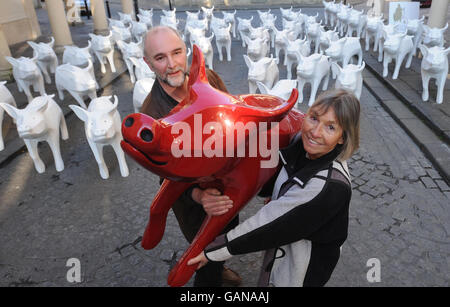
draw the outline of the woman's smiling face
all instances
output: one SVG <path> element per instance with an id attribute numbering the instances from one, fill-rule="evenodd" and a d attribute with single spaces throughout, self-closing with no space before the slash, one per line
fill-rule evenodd
<path id="1" fill-rule="evenodd" d="M 326 112 L 321 108 L 316 108 L 312 107 L 308 111 L 303 122 L 302 129 L 302 139 L 304 147 L 309 156 L 310 159 L 316 159 L 330 152 L 335 148 L 337 144 L 343 144 L 343 130 L 339 123 L 332 107 L 329 107 Z"/>

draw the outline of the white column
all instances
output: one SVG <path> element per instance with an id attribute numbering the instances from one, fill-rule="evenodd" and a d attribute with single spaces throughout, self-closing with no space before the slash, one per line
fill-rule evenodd
<path id="1" fill-rule="evenodd" d="M 106 12 L 104 2 L 103 0 L 91 0 L 91 10 L 93 18 L 94 26 L 94 33 L 96 34 L 100 34 L 105 35 L 109 34 L 108 22 L 107 21 Z"/>
<path id="2" fill-rule="evenodd" d="M 3 29 L 1 23 L 0 26 L 0 80 L 9 80 L 11 79 L 12 71 L 12 67 L 10 63 L 5 59 L 5 56 L 11 56 L 11 54 L 8 43 L 4 34 Z"/>
<path id="3" fill-rule="evenodd" d="M 431 28 L 443 28 L 447 22 L 447 14 L 448 10 L 449 0 L 434 0 L 431 5 L 430 12 L 428 17 L 428 21 L 427 25 Z"/>
<path id="4" fill-rule="evenodd" d="M 60 53 L 64 51 L 64 45 L 73 45 L 73 43 L 64 8 L 64 3 L 60 0 L 46 0 L 46 5 L 53 36 L 55 39 L 55 47 L 54 45 L 55 52 Z"/>
<path id="5" fill-rule="evenodd" d="M 131 15 L 134 20 L 134 12 L 133 1 L 131 0 L 121 0 L 123 13 L 127 14 L 131 14 Z"/>

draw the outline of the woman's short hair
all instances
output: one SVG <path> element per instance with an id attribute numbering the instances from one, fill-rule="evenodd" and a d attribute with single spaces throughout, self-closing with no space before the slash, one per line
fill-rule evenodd
<path id="1" fill-rule="evenodd" d="M 330 107 L 333 109 L 339 124 L 343 130 L 343 138 L 344 142 L 340 153 L 336 159 L 343 161 L 351 157 L 354 152 L 359 148 L 360 122 L 360 101 L 351 93 L 341 89 L 327 91 L 318 96 L 318 97 L 311 107 L 311 108 L 318 109 L 322 112 L 326 113 Z"/>

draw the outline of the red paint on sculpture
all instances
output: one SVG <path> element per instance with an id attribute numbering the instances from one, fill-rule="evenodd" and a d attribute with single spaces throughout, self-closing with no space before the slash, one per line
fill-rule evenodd
<path id="1" fill-rule="evenodd" d="M 300 130 L 304 114 L 292 109 L 298 97 L 298 92 L 294 88 L 288 102 L 273 96 L 257 94 L 234 96 L 211 87 L 207 80 L 203 56 L 195 45 L 190 73 L 189 82 L 189 95 L 165 117 L 157 120 L 140 113 L 131 114 L 123 120 L 122 131 L 124 139 L 121 144 L 123 150 L 144 167 L 156 174 L 166 178 L 151 205 L 149 222 L 143 236 L 142 245 L 144 249 L 151 249 L 159 243 L 163 235 L 168 212 L 172 205 L 188 187 L 197 182 L 202 188 L 215 187 L 233 200 L 233 207 L 223 215 L 206 218 L 190 246 L 170 273 L 168 279 L 168 284 L 172 286 L 182 286 L 189 280 L 195 271 L 196 266 L 188 266 L 187 261 L 201 252 L 257 193 L 268 179 L 276 173 L 278 167 L 261 168 L 261 162 L 270 159 L 262 156 L 258 150 L 256 156 L 249 156 L 249 138 L 257 136 L 262 133 L 266 133 L 268 146 L 272 144 L 271 138 L 277 137 L 279 149 L 287 146 L 292 137 Z M 221 155 L 206 157 L 203 152 L 205 142 L 211 137 L 211 133 L 192 136 L 190 155 L 176 158 L 173 154 L 173 143 L 179 145 L 179 133 L 173 133 L 172 128 L 180 123 L 187 124 L 195 133 L 195 120 L 200 114 L 203 124 L 210 122 L 222 124 L 223 140 L 214 144 L 222 144 Z M 233 142 L 227 144 L 227 127 L 239 122 L 243 124 L 255 123 L 247 126 L 255 128 L 243 134 L 231 132 Z M 240 145 L 247 149 L 244 157 L 236 154 Z M 273 122 L 280 122 L 276 129 L 270 129 Z M 267 130 L 260 129 L 262 123 L 267 123 Z M 226 148 L 231 143 L 234 148 Z M 200 127 L 202 133 L 204 127 Z"/>

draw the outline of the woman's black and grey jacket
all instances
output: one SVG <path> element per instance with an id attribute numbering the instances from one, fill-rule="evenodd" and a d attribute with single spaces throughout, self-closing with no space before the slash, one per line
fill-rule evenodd
<path id="1" fill-rule="evenodd" d="M 297 157 L 306 155 L 300 135 L 286 148 L 280 151 L 280 157 L 283 165 L 273 186 L 272 200 L 254 215 L 227 233 L 216 238 L 205 250 L 206 257 L 211 261 L 224 261 L 234 255 L 266 250 L 263 266 L 258 285 L 263 286 L 322 286 L 328 281 L 340 255 L 340 247 L 347 238 L 348 224 L 348 213 L 351 194 L 350 179 L 346 163 L 335 160 L 339 153 L 339 147 L 316 160 L 310 160 L 300 169 L 295 169 Z"/>

